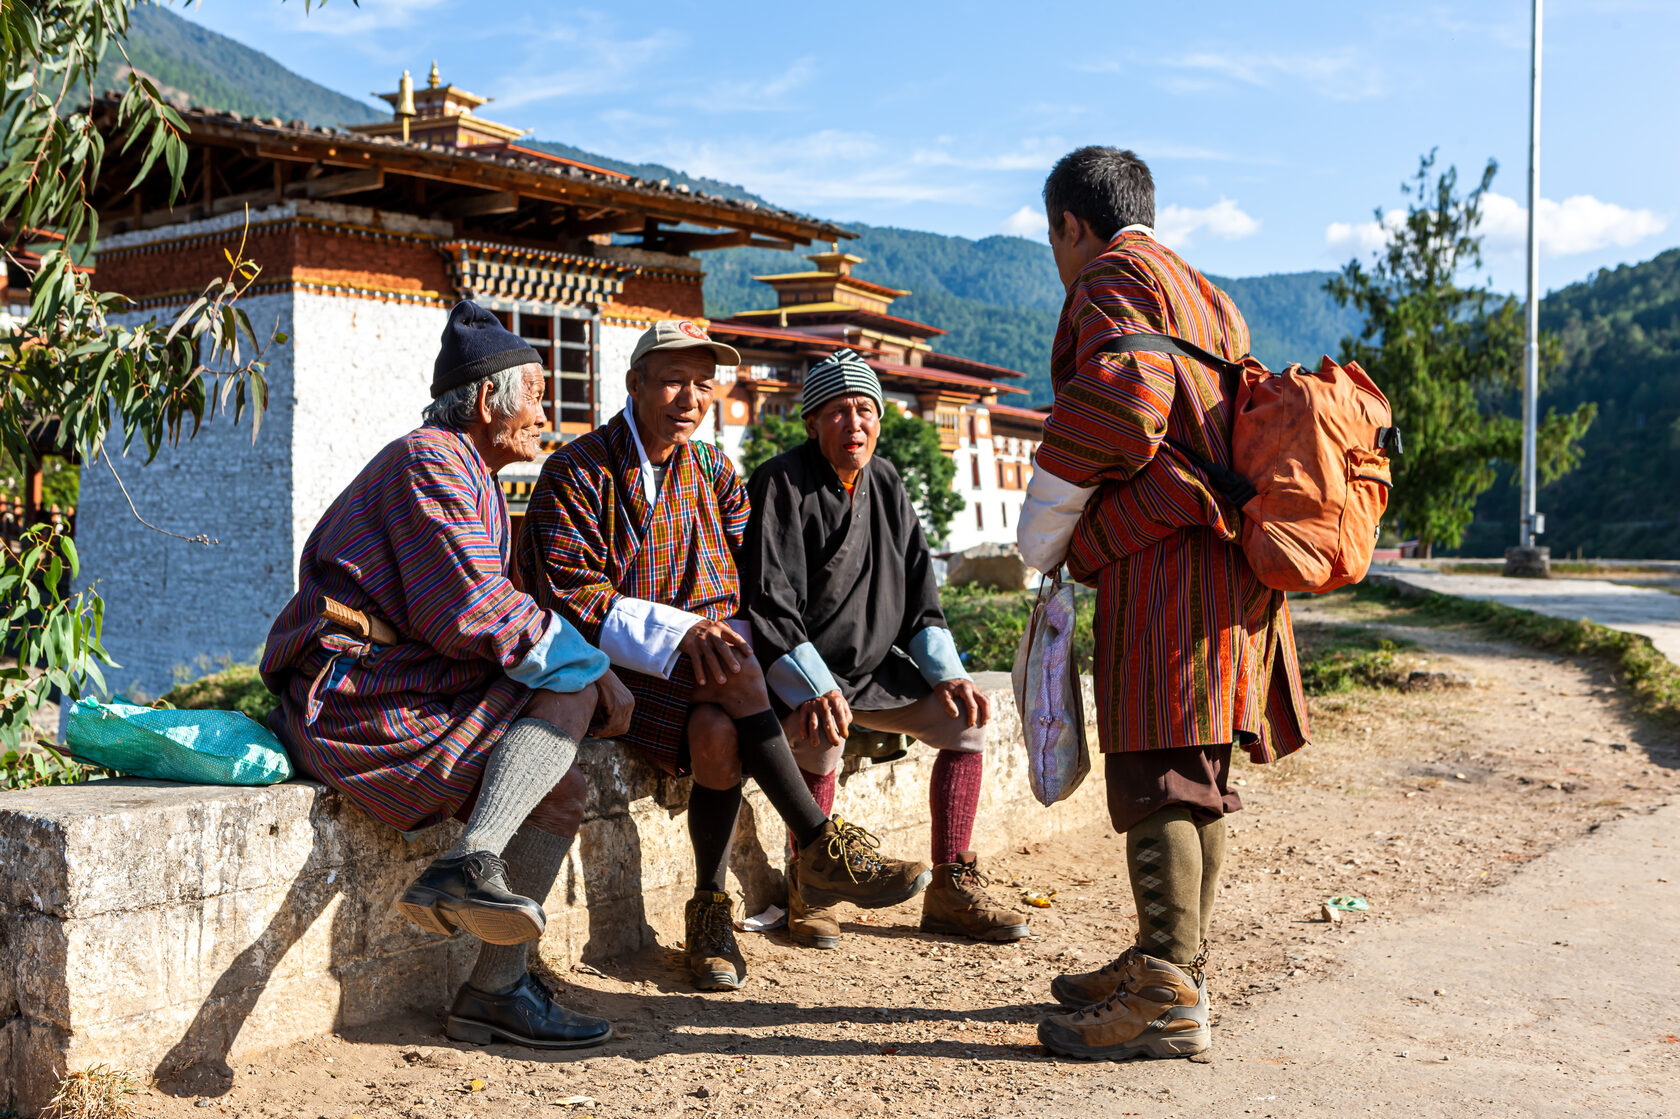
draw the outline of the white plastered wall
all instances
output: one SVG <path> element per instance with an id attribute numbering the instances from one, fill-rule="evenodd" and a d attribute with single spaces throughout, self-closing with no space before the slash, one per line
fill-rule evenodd
<path id="1" fill-rule="evenodd" d="M 157 527 L 186 536 L 207 535 L 219 542 L 209 547 L 154 532 L 138 523 L 103 460 L 83 465 L 77 532 L 84 585 L 93 585 L 106 602 L 104 644 L 121 666 L 105 670 L 112 691 L 154 698 L 172 686 L 178 671 L 191 678 L 219 668 L 222 661 L 249 662 L 263 643 L 271 620 L 293 591 L 295 545 L 292 512 L 294 366 L 297 351 L 288 344 L 272 348 L 265 374 L 271 394 L 258 438 L 253 445 L 249 415 L 236 425 L 228 415 L 209 416 L 196 437 L 164 450 L 148 465 L 141 447 L 124 456 L 114 444 L 109 450 L 140 514 Z M 296 338 L 291 293 L 248 297 L 241 303 L 259 332 L 276 328 Z M 170 321 L 180 308 L 173 307 L 127 316 L 132 321 Z"/>
<path id="2" fill-rule="evenodd" d="M 294 488 L 291 515 L 295 559 L 324 511 L 376 453 L 392 440 L 420 426 L 422 409 L 429 403 L 432 372 L 448 311 L 440 307 L 302 293 L 295 295 L 293 340 L 296 384 L 293 453 Z"/>

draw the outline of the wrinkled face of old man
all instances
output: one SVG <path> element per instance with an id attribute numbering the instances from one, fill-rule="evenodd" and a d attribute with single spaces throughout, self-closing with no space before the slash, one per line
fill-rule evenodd
<path id="1" fill-rule="evenodd" d="M 811 416 L 806 418 L 807 435 L 817 441 L 820 452 L 843 479 L 849 480 L 862 470 L 872 458 L 879 438 L 881 418 L 874 398 L 864 393 L 851 393 L 827 401 Z"/>
<path id="2" fill-rule="evenodd" d="M 479 403 L 480 419 L 489 425 L 488 435 L 492 446 L 508 461 L 532 461 L 537 457 L 540 446 L 540 436 L 545 418 L 543 406 L 545 385 L 542 365 L 532 363 L 521 367 L 522 391 L 517 408 L 504 416 L 490 402 L 491 386 L 482 389 Z"/>
<path id="3" fill-rule="evenodd" d="M 715 359 L 711 350 L 703 346 L 648 353 L 639 369 L 632 369 L 627 376 L 627 389 L 633 404 L 638 432 L 650 454 L 657 454 L 656 449 L 684 443 L 691 438 L 712 406 L 715 389 Z"/>

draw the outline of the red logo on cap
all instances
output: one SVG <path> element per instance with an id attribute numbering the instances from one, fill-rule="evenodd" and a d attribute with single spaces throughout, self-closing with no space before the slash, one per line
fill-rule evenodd
<path id="1" fill-rule="evenodd" d="M 694 323 L 685 320 L 678 324 L 680 330 L 684 333 L 693 338 L 705 341 L 710 341 L 704 331 Z"/>

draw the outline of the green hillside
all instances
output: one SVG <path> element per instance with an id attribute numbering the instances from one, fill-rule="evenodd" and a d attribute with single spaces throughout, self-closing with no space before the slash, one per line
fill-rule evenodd
<path id="1" fill-rule="evenodd" d="M 1557 333 L 1564 349 L 1560 368 L 1546 371 L 1540 407 L 1568 409 L 1583 401 L 1598 401 L 1598 418 L 1584 440 L 1585 459 L 1580 469 L 1540 491 L 1537 504 L 1548 520 L 1543 541 L 1559 556 L 1577 552 L 1593 557 L 1680 558 L 1680 404 L 1680 251 L 1679 247 L 1639 264 L 1600 271 L 1595 277 L 1552 293 L 1542 303 L 1542 329 Z M 1478 503 L 1477 519 L 1460 552 L 1467 555 L 1496 555 L 1515 542 L 1518 494 L 1508 480 L 1503 480 Z"/>
<path id="2" fill-rule="evenodd" d="M 1016 237 L 996 236 L 978 240 L 855 224 L 859 236 L 842 247 L 866 259 L 856 270 L 859 277 L 913 291 L 893 305 L 895 312 L 945 329 L 950 333 L 934 341 L 937 349 L 1026 371 L 1035 402 L 1049 402 L 1047 374 L 1050 347 L 1064 294 L 1048 245 Z M 1307 272 L 1236 279 L 1210 277 L 1230 294 L 1248 320 L 1255 354 L 1276 369 L 1293 360 L 1311 362 L 1322 354 L 1336 352 L 1340 339 L 1358 326 L 1358 314 L 1335 304 L 1321 289 L 1330 272 Z M 709 255 L 706 288 L 708 314 L 719 315 L 771 305 L 771 289 L 752 280 L 753 275 L 805 267 L 796 254 L 766 250 L 736 249 Z"/>
<path id="3" fill-rule="evenodd" d="M 145 3 L 135 8 L 126 48 L 133 65 L 167 86 L 188 94 L 195 106 L 225 109 L 252 116 L 300 119 L 315 125 L 358 124 L 380 119 L 385 115 L 368 105 L 294 74 L 266 55 L 191 22 L 162 7 Z"/>

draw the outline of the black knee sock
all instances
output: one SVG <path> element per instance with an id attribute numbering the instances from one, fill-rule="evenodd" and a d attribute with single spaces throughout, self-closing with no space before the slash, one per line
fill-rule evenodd
<path id="1" fill-rule="evenodd" d="M 733 721 L 737 731 L 739 757 L 743 771 L 754 779 L 793 834 L 799 847 L 803 848 L 820 834 L 827 821 L 811 794 L 795 762 L 779 720 L 772 710 L 765 710 Z"/>
<path id="2" fill-rule="evenodd" d="M 695 855 L 698 889 L 725 893 L 727 868 L 738 815 L 742 802 L 742 786 L 738 784 L 729 789 L 717 790 L 694 784 L 690 792 L 688 812 L 688 827 Z"/>

